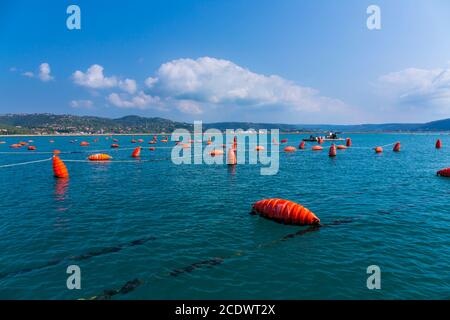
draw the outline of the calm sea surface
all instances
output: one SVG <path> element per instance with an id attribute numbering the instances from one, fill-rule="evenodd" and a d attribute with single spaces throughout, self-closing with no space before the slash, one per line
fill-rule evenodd
<path id="1" fill-rule="evenodd" d="M 339 152 L 335 160 L 328 157 L 326 148 L 323 152 L 300 151 L 290 154 L 280 152 L 280 172 L 273 176 L 260 176 L 260 165 L 237 165 L 233 171 L 225 165 L 175 165 L 169 160 L 170 154 L 169 144 L 157 143 L 155 151 L 148 151 L 150 136 L 134 137 L 145 139 L 141 159 L 151 162 L 138 161 L 110 163 L 65 162 L 71 175 L 67 182 L 53 178 L 51 161 L 12 167 L 0 167 L 0 299 L 76 299 L 102 295 L 106 289 L 113 299 L 407 299 L 450 299 L 450 178 L 438 178 L 435 171 L 450 166 L 450 135 L 362 134 L 351 136 L 354 148 Z M 130 160 L 131 150 L 110 150 L 111 139 L 100 137 L 98 143 L 92 143 L 93 137 L 8 137 L 0 139 L 8 143 L 0 145 L 0 165 L 45 159 L 52 155 L 43 153 L 56 149 L 79 152 L 61 154 L 62 160 L 82 160 L 95 150 L 104 149 L 117 160 Z M 323 224 L 334 224 L 312 232 L 296 233 L 308 227 L 285 226 L 249 214 L 253 202 L 273 196 L 299 202 L 317 214 Z M 81 268 L 81 290 L 68 290 L 66 268 L 73 263 Z M 368 290 L 366 268 L 377 264 L 381 269 L 381 290 Z M 402 142 L 402 151 L 395 154 L 389 145 L 381 155 L 368 148 L 395 142 Z M 36 151 L 9 149 L 10 144 L 33 139 Z M 298 146 L 303 135 L 285 135 L 289 145 Z M 117 137 L 122 149 L 133 147 L 128 136 Z M 433 145 L 439 136 L 444 147 L 437 151 Z M 86 149 L 78 145 L 83 139 L 92 142 Z M 297 233 L 295 237 L 282 238 Z"/>

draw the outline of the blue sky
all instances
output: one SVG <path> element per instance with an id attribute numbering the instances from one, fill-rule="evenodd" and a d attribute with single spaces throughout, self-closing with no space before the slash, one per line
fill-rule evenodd
<path id="1" fill-rule="evenodd" d="M 0 113 L 19 112 L 44 112 L 117 117 L 130 114 L 163 117 L 176 120 L 284 122 L 289 123 L 339 123 L 420 122 L 450 117 L 450 2 L 445 0 L 416 0 L 366 1 L 362 0 L 276 1 L 257 0 L 197 1 L 50 1 L 4 1 L 0 2 Z M 81 30 L 68 30 L 66 26 L 66 9 L 71 3 L 81 7 Z M 373 3 L 381 8 L 381 30 L 368 30 L 366 9 Z"/>

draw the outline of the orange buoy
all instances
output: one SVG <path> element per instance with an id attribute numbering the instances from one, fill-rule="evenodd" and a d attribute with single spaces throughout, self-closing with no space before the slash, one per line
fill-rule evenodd
<path id="1" fill-rule="evenodd" d="M 442 143 L 440 139 L 439 138 L 436 142 L 436 146 L 434 146 L 438 149 L 440 149 L 442 147 Z"/>
<path id="2" fill-rule="evenodd" d="M 264 146 L 256 146 L 255 149 L 257 151 L 261 151 L 265 150 Z"/>
<path id="3" fill-rule="evenodd" d="M 393 151 L 396 152 L 400 152 L 400 148 L 401 148 L 400 142 L 397 142 L 394 146 Z"/>
<path id="4" fill-rule="evenodd" d="M 231 147 L 228 152 L 227 164 L 230 165 L 236 165 L 237 163 L 236 155 L 234 150 Z"/>
<path id="5" fill-rule="evenodd" d="M 35 149 L 36 151 L 36 147 L 34 146 L 28 146 L 28 150 L 34 151 Z"/>
<path id="6" fill-rule="evenodd" d="M 315 145 L 317 146 L 313 146 L 312 149 L 314 151 L 319 151 L 323 150 L 323 147 L 319 145 Z"/>
<path id="7" fill-rule="evenodd" d="M 283 139 L 282 138 L 281 143 L 287 143 L 288 141 L 288 139 Z"/>
<path id="8" fill-rule="evenodd" d="M 321 138 L 319 138 L 318 141 L 319 144 L 323 144 L 324 140 Z"/>
<path id="9" fill-rule="evenodd" d="M 237 137 L 235 136 L 233 140 L 233 146 L 232 148 L 235 152 L 237 149 Z"/>
<path id="10" fill-rule="evenodd" d="M 89 143 L 85 141 L 83 141 L 80 143 L 81 144 L 79 145 L 84 147 L 85 146 L 89 146 Z"/>
<path id="11" fill-rule="evenodd" d="M 61 153 L 61 151 L 56 149 L 53 151 L 54 156 L 55 155 L 57 155 Z"/>
<path id="12" fill-rule="evenodd" d="M 346 138 L 346 147 L 351 147 L 352 145 L 352 140 L 350 138 Z"/>
<path id="13" fill-rule="evenodd" d="M 154 147 L 150 147 L 149 149 L 150 151 L 154 151 L 156 149 Z"/>
<path id="14" fill-rule="evenodd" d="M 383 152 L 383 148 L 379 146 L 379 147 L 374 148 L 375 152 L 378 153 L 382 153 Z"/>
<path id="15" fill-rule="evenodd" d="M 336 157 L 337 154 L 336 147 L 333 143 L 330 147 L 329 152 L 329 157 Z"/>
<path id="16" fill-rule="evenodd" d="M 18 143 L 23 146 L 29 145 L 27 144 L 29 143 L 22 141 Z"/>
<path id="17" fill-rule="evenodd" d="M 10 145 L 10 148 L 20 148 L 23 146 L 20 144 L 14 144 Z"/>
<path id="18" fill-rule="evenodd" d="M 289 147 L 285 147 L 284 150 L 286 152 L 295 152 L 296 150 L 296 148 L 292 146 L 287 146 Z"/>
<path id="19" fill-rule="evenodd" d="M 162 139 L 161 142 L 163 143 L 167 143 L 168 141 L 168 139 Z"/>
<path id="20" fill-rule="evenodd" d="M 138 143 L 142 143 L 145 141 L 142 139 L 138 139 L 137 141 Z"/>
<path id="21" fill-rule="evenodd" d="M 207 145 L 211 145 L 212 143 L 211 139 L 210 141 L 209 139 L 207 142 Z"/>
<path id="22" fill-rule="evenodd" d="M 110 155 L 106 154 L 93 154 L 88 157 L 88 160 L 93 161 L 109 161 L 112 157 Z"/>
<path id="23" fill-rule="evenodd" d="M 119 144 L 113 144 L 112 143 L 111 148 L 119 148 Z"/>
<path id="24" fill-rule="evenodd" d="M 132 158 L 133 157 L 135 158 L 140 157 L 141 148 L 140 146 L 136 148 L 135 148 L 132 154 Z"/>
<path id="25" fill-rule="evenodd" d="M 263 217 L 269 219 L 286 224 L 293 225 L 320 225 L 320 219 L 312 212 L 308 209 L 294 202 L 288 200 L 273 198 L 275 199 L 265 199 L 257 202 L 253 204 L 252 209 L 252 214 L 258 214 Z"/>
<path id="26" fill-rule="evenodd" d="M 347 149 L 347 146 L 343 145 L 338 145 L 337 148 L 339 150 L 343 150 Z"/>
<path id="27" fill-rule="evenodd" d="M 63 161 L 56 155 L 54 155 L 53 158 L 53 163 L 52 163 L 54 175 L 57 178 L 68 178 L 69 176 L 68 171 Z"/>
<path id="28" fill-rule="evenodd" d="M 213 150 L 210 152 L 211 157 L 212 156 L 216 156 L 225 154 L 224 153 L 223 150 L 217 149 Z"/>
<path id="29" fill-rule="evenodd" d="M 306 142 L 302 141 L 299 146 L 299 149 L 305 149 L 305 143 Z"/>
<path id="30" fill-rule="evenodd" d="M 437 172 L 438 177 L 439 176 L 446 177 L 450 177 L 450 168 L 445 168 L 447 169 L 443 169 Z"/>

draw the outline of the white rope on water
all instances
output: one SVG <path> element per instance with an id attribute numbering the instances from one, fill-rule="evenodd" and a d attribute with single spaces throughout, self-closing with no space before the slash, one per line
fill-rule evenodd
<path id="1" fill-rule="evenodd" d="M 25 165 L 37 163 L 44 162 L 52 160 L 52 158 L 47 158 L 49 159 L 45 159 L 33 161 L 19 163 L 3 165 L 0 165 L 0 168 L 12 167 L 17 166 Z"/>

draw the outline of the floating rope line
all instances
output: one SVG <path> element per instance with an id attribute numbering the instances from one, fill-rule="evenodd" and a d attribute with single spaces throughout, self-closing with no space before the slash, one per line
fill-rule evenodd
<path id="1" fill-rule="evenodd" d="M 40 160 L 25 162 L 12 164 L 0 165 L 0 168 L 13 167 L 18 166 L 31 164 L 44 162 L 52 160 L 52 158 L 47 158 L 49 159 L 44 159 Z"/>

